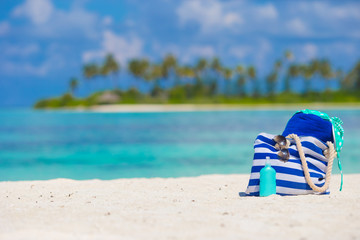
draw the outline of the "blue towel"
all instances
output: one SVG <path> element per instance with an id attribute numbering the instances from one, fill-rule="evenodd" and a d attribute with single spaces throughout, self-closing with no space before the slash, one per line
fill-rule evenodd
<path id="1" fill-rule="evenodd" d="M 288 135 L 294 133 L 300 136 L 311 136 L 316 138 L 326 143 L 328 141 L 334 142 L 333 137 L 332 125 L 331 122 L 313 114 L 307 114 L 300 112 L 292 116 L 288 122 L 286 127 L 282 135 L 286 137 Z"/>

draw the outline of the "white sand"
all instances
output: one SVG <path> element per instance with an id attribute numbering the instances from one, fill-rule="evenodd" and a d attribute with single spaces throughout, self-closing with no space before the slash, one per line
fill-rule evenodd
<path id="1" fill-rule="evenodd" d="M 343 192 L 339 192 L 339 175 L 332 176 L 331 195 L 319 196 L 312 195 L 289 197 L 272 196 L 264 198 L 254 197 L 239 197 L 238 193 L 245 190 L 249 175 L 212 175 L 193 178 L 161 179 L 123 179 L 108 181 L 93 180 L 87 181 L 78 181 L 63 179 L 44 181 L 12 182 L 0 182 L 0 239 L 259 239 L 360 239 L 360 174 L 358 175 L 346 175 Z"/>
<path id="2" fill-rule="evenodd" d="M 182 112 L 205 111 L 224 111 L 247 110 L 296 110 L 309 108 L 312 109 L 360 109 L 360 104 L 356 103 L 346 103 L 348 104 L 340 103 L 299 103 L 295 104 L 125 104 L 107 105 L 103 105 L 95 106 L 87 108 L 83 108 L 67 109 L 71 110 L 91 112 L 102 112 L 106 113 L 121 112 Z"/>

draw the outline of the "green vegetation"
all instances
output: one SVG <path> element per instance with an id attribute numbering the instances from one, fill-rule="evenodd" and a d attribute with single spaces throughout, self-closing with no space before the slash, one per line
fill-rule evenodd
<path id="1" fill-rule="evenodd" d="M 110 78 L 113 83 L 113 89 L 96 92 L 84 98 L 75 98 L 75 93 L 81 84 L 77 78 L 71 78 L 69 82 L 69 91 L 60 97 L 40 100 L 33 107 L 38 108 L 84 107 L 103 104 L 134 104 L 139 103 L 178 104 L 182 103 L 205 104 L 235 104 L 280 103 L 340 102 L 360 102 L 360 61 L 346 74 L 340 69 L 334 70 L 330 62 L 326 59 L 314 59 L 307 63 L 298 63 L 294 61 L 294 56 L 290 51 L 286 51 L 281 59 L 276 60 L 268 75 L 260 77 L 256 68 L 252 65 L 248 66 L 238 65 L 232 68 L 223 65 L 219 58 L 215 57 L 210 60 L 201 58 L 193 65 L 181 65 L 173 55 L 167 55 L 160 63 L 153 63 L 145 58 L 130 60 L 127 65 L 126 72 L 136 79 L 136 83 L 145 83 L 150 90 L 146 92 L 140 92 L 137 85 L 126 90 L 118 89 L 122 67 L 111 54 L 107 55 L 102 64 L 90 63 L 84 65 L 83 70 L 84 85 L 92 81 L 102 81 Z M 316 81 L 320 82 L 325 87 L 321 90 L 313 88 L 319 85 Z M 336 85 L 336 88 L 331 88 L 331 85 Z"/>

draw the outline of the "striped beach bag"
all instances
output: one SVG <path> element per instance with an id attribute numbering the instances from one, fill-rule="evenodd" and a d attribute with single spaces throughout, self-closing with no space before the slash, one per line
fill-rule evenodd
<path id="1" fill-rule="evenodd" d="M 317 111 L 306 109 L 295 113 L 288 123 L 282 135 L 274 135 L 266 133 L 262 133 L 258 135 L 254 143 L 254 156 L 250 179 L 244 195 L 251 196 L 259 196 L 260 171 L 265 165 L 266 158 L 270 159 L 271 166 L 276 170 L 276 194 L 281 195 L 323 194 L 330 194 L 329 185 L 334 157 L 338 157 L 338 164 L 341 174 L 341 181 L 340 192 L 342 188 L 343 177 L 339 154 L 343 144 L 343 134 L 342 121 L 336 117 L 330 118 L 327 114 Z"/>

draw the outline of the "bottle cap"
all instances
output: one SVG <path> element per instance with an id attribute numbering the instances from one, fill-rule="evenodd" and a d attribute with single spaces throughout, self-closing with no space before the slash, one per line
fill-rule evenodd
<path id="1" fill-rule="evenodd" d="M 270 165 L 271 167 L 270 159 L 269 155 L 268 157 L 267 155 L 265 165 Z"/>

